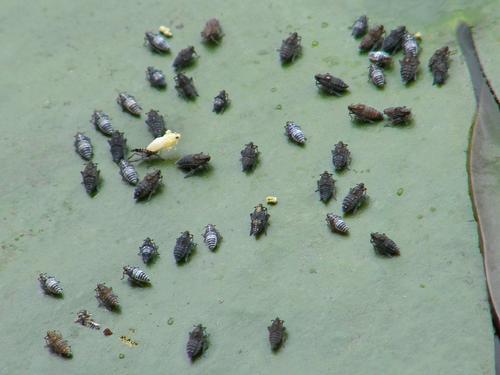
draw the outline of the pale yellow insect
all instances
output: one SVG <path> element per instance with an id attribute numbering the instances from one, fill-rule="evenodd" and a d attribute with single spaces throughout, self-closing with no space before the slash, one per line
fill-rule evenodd
<path id="1" fill-rule="evenodd" d="M 169 28 L 165 26 L 160 26 L 158 31 L 164 35 L 169 38 L 173 36 L 172 32 L 171 32 L 170 28 Z"/>
<path id="2" fill-rule="evenodd" d="M 162 150 L 170 150 L 174 148 L 181 139 L 181 134 L 170 131 L 172 130 L 167 130 L 165 134 L 161 137 L 155 138 L 146 148 L 146 150 L 152 153 L 156 153 Z"/>
<path id="3" fill-rule="evenodd" d="M 273 205 L 278 203 L 278 198 L 274 196 L 267 196 L 266 198 L 266 202 L 269 204 L 273 204 Z"/>
<path id="4" fill-rule="evenodd" d="M 423 36 L 422 37 L 422 33 L 420 32 L 416 32 L 414 35 L 417 40 L 421 41 Z"/>

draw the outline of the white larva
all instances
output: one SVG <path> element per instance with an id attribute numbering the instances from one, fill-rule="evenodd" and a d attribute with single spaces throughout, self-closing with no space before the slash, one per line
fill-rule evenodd
<path id="1" fill-rule="evenodd" d="M 205 243 L 209 249 L 209 250 L 214 251 L 222 237 L 219 232 L 215 227 L 216 226 L 212 224 L 208 224 L 205 228 L 205 231 L 202 235 Z"/>
<path id="2" fill-rule="evenodd" d="M 381 68 L 374 64 L 369 65 L 369 77 L 374 85 L 378 87 L 383 87 L 385 84 L 385 79 L 383 71 Z"/>
<path id="3" fill-rule="evenodd" d="M 61 286 L 60 287 L 60 282 L 54 277 L 53 276 L 49 276 L 45 273 L 41 273 L 39 276 L 39 281 L 42 288 L 43 289 L 48 293 L 59 296 L 63 294 L 63 290 Z"/>
<path id="4" fill-rule="evenodd" d="M 404 54 L 406 55 L 410 55 L 417 56 L 419 52 L 419 46 L 415 36 L 410 33 L 406 32 L 403 38 L 403 44 Z"/>
<path id="5" fill-rule="evenodd" d="M 92 158 L 93 154 L 93 146 L 92 146 L 90 138 L 81 133 L 78 132 L 75 136 L 74 146 L 76 151 L 82 158 L 86 160 L 90 160 Z"/>
<path id="6" fill-rule="evenodd" d="M 304 144 L 307 139 L 302 131 L 300 126 L 293 122 L 289 121 L 287 121 L 285 127 L 286 132 L 285 134 L 293 141 L 299 144 Z"/>
<path id="7" fill-rule="evenodd" d="M 137 171 L 133 165 L 126 160 L 122 158 L 119 162 L 120 173 L 124 181 L 125 181 L 132 185 L 136 185 L 137 184 L 139 180 L 139 176 Z"/>
<path id="8" fill-rule="evenodd" d="M 139 284 L 146 283 L 150 283 L 150 279 L 148 275 L 143 271 L 137 267 L 128 266 L 124 266 L 123 269 L 123 273 L 122 280 L 125 275 L 127 275 L 128 276 L 130 280 Z"/>
<path id="9" fill-rule="evenodd" d="M 336 232 L 344 234 L 348 233 L 349 229 L 349 228 L 343 219 L 339 216 L 332 213 L 328 213 L 326 217 L 326 221 L 330 227 L 332 231 L 336 231 Z"/>
<path id="10" fill-rule="evenodd" d="M 177 145 L 181 138 L 181 134 L 170 131 L 172 130 L 167 130 L 163 136 L 155 138 L 146 148 L 147 151 L 155 153 L 164 150 L 169 150 L 173 149 Z"/>

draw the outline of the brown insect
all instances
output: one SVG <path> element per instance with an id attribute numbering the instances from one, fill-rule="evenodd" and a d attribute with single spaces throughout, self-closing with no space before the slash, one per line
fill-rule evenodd
<path id="1" fill-rule="evenodd" d="M 371 233 L 371 239 L 370 241 L 374 247 L 374 250 L 379 254 L 383 256 L 391 257 L 400 255 L 400 251 L 399 248 L 394 241 L 387 237 L 385 233 L 382 234 L 374 232 L 376 233 Z"/>
<path id="2" fill-rule="evenodd" d="M 208 334 L 206 334 L 206 328 L 199 324 L 189 333 L 189 338 L 186 346 L 186 350 L 187 354 L 191 361 L 193 361 L 203 353 L 208 347 Z"/>
<path id="3" fill-rule="evenodd" d="M 113 290 L 111 287 L 107 287 L 104 283 L 99 283 L 101 284 L 97 284 L 96 290 L 96 297 L 98 300 L 100 305 L 103 305 L 110 310 L 115 309 L 119 307 L 119 303 L 118 298 L 114 293 L 113 295 Z"/>
<path id="4" fill-rule="evenodd" d="M 428 66 L 433 76 L 433 85 L 440 85 L 444 84 L 446 80 L 448 75 L 449 63 L 449 57 L 451 53 L 448 46 L 445 46 L 435 51 L 429 61 Z"/>
<path id="5" fill-rule="evenodd" d="M 400 107 L 392 107 L 384 109 L 384 113 L 388 118 L 391 124 L 394 125 L 399 125 L 408 123 L 411 119 L 411 109 L 404 106 Z"/>
<path id="6" fill-rule="evenodd" d="M 215 18 L 211 18 L 213 19 L 208 20 L 201 34 L 204 43 L 209 43 L 218 44 L 224 36 L 219 20 Z"/>
<path id="7" fill-rule="evenodd" d="M 59 332 L 54 330 L 50 330 L 45 337 L 46 345 L 55 353 L 68 358 L 72 357 L 71 347 L 65 339 L 64 341 L 62 334 Z"/>
<path id="8" fill-rule="evenodd" d="M 352 104 L 348 106 L 349 113 L 349 117 L 350 116 L 352 120 L 353 118 L 358 121 L 365 122 L 369 122 L 371 123 L 383 120 L 383 114 L 374 108 L 364 104 Z"/>
<path id="9" fill-rule="evenodd" d="M 269 338 L 270 345 L 272 350 L 275 351 L 279 349 L 285 340 L 285 332 L 286 328 L 284 326 L 284 321 L 279 319 L 279 317 L 275 318 L 277 319 L 272 320 L 271 326 L 268 326 Z"/>
<path id="10" fill-rule="evenodd" d="M 385 31 L 383 25 L 376 25 L 368 31 L 368 33 L 362 40 L 359 46 L 359 51 L 366 52 L 372 49 L 377 49 L 377 44 L 382 44 L 383 40 L 382 37 Z"/>

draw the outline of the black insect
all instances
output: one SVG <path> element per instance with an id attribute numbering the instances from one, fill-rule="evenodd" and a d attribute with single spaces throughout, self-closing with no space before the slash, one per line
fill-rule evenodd
<path id="1" fill-rule="evenodd" d="M 152 87 L 161 88 L 165 88 L 167 85 L 166 78 L 163 72 L 160 70 L 153 67 L 149 66 L 146 71 L 146 78 L 150 83 Z"/>
<path id="2" fill-rule="evenodd" d="M 329 73 L 324 74 L 316 74 L 315 77 L 316 82 L 316 86 L 326 93 L 330 95 L 334 95 L 339 96 L 347 90 L 349 86 L 345 82 L 339 78 L 333 76 Z"/>
<path id="3" fill-rule="evenodd" d="M 335 184 L 335 180 L 333 179 L 331 174 L 326 171 L 320 175 L 320 179 L 317 182 L 317 192 L 319 192 L 321 202 L 327 203 L 332 197 L 336 199 L 335 195 L 336 191 Z"/>
<path id="4" fill-rule="evenodd" d="M 157 191 L 162 184 L 162 176 L 160 170 L 156 170 L 146 175 L 143 180 L 139 182 L 139 183 L 135 189 L 134 194 L 134 199 L 138 201 L 146 199 L 150 199 L 153 194 Z"/>
<path id="5" fill-rule="evenodd" d="M 158 111 L 152 109 L 146 114 L 147 118 L 145 122 L 150 132 L 154 138 L 162 137 L 166 133 L 166 128 L 165 121 L 163 117 Z"/>
<path id="6" fill-rule="evenodd" d="M 258 146 L 253 144 L 253 142 L 249 142 L 251 143 L 246 144 L 244 149 L 241 151 L 241 155 L 242 171 L 246 172 L 250 171 L 255 168 L 256 164 L 257 164 L 259 155 Z"/>
<path id="7" fill-rule="evenodd" d="M 400 26 L 390 32 L 388 36 L 384 40 L 382 46 L 382 51 L 386 52 L 390 54 L 395 53 L 402 48 L 403 39 L 406 32 L 406 26 Z"/>
<path id="8" fill-rule="evenodd" d="M 90 122 L 100 131 L 104 134 L 108 136 L 112 134 L 114 130 L 111 123 L 108 115 L 102 111 L 97 111 L 97 110 L 93 112 Z"/>
<path id="9" fill-rule="evenodd" d="M 447 45 L 435 51 L 429 61 L 428 66 L 433 76 L 433 85 L 440 85 L 444 84 L 448 76 L 449 62 L 449 57 L 451 53 Z"/>
<path id="10" fill-rule="evenodd" d="M 174 78 L 176 85 L 175 87 L 178 92 L 179 95 L 187 99 L 194 99 L 198 94 L 196 89 L 193 83 L 193 79 L 181 73 L 178 73 Z"/>
<path id="11" fill-rule="evenodd" d="M 410 55 L 417 56 L 419 52 L 419 46 L 415 36 L 412 34 L 408 32 L 406 32 L 403 37 L 402 46 L 403 46 L 404 54 L 406 55 Z"/>
<path id="12" fill-rule="evenodd" d="M 75 135 L 75 139 L 74 144 L 75 150 L 83 159 L 88 160 L 92 159 L 93 153 L 93 147 L 90 138 L 86 136 L 82 133 L 79 132 Z"/>
<path id="13" fill-rule="evenodd" d="M 135 168 L 128 160 L 123 159 L 118 162 L 118 164 L 120 171 L 120 175 L 122 176 L 123 180 L 132 185 L 136 185 L 137 184 L 139 180 L 139 176 L 137 171 Z"/>
<path id="14" fill-rule="evenodd" d="M 97 193 L 98 189 L 99 180 L 100 172 L 97 168 L 97 165 L 90 160 L 86 165 L 83 171 L 81 171 L 82 179 L 82 183 L 84 186 L 86 191 L 90 196 L 94 196 Z"/>
<path id="15" fill-rule="evenodd" d="M 374 250 L 380 255 L 389 257 L 396 256 L 400 256 L 400 250 L 394 241 L 387 237 L 385 233 L 382 234 L 378 233 L 371 233 L 371 239 L 370 241 L 374 247 Z"/>
<path id="16" fill-rule="evenodd" d="M 342 208 L 344 213 L 355 213 L 358 209 L 364 202 L 367 198 L 366 188 L 364 184 L 365 183 L 361 183 L 350 189 L 350 191 L 344 199 L 342 204 Z"/>
<path id="17" fill-rule="evenodd" d="M 278 49 L 280 58 L 282 64 L 292 63 L 301 53 L 302 48 L 301 45 L 301 37 L 295 32 L 290 34 L 288 38 L 282 41 L 282 44 L 279 50 Z"/>
<path id="18" fill-rule="evenodd" d="M 123 111 L 126 111 L 135 116 L 140 116 L 142 109 L 136 100 L 135 97 L 124 92 L 121 92 L 117 98 L 117 103 L 121 106 Z"/>
<path id="19" fill-rule="evenodd" d="M 343 219 L 338 215 L 336 215 L 332 213 L 328 213 L 326 216 L 326 221 L 332 231 L 343 234 L 347 234 L 349 230 L 349 228 Z"/>
<path id="20" fill-rule="evenodd" d="M 382 41 L 382 37 L 385 31 L 383 25 L 376 25 L 368 31 L 368 34 L 364 37 L 359 46 L 359 51 L 366 52 L 372 49 L 378 49 L 376 48 Z"/>
<path id="21" fill-rule="evenodd" d="M 290 140 L 300 145 L 306 144 L 305 143 L 307 139 L 304 134 L 300 126 L 297 124 L 291 121 L 287 121 L 285 127 L 285 135 L 287 135 Z"/>
<path id="22" fill-rule="evenodd" d="M 420 63 L 418 57 L 412 54 L 406 54 L 403 59 L 399 61 L 401 65 L 400 72 L 401 77 L 403 84 L 407 84 L 412 81 L 416 80 L 418 68 Z"/>
<path id="23" fill-rule="evenodd" d="M 377 65 L 372 63 L 369 67 L 369 75 L 368 73 L 369 78 L 375 86 L 381 88 L 385 86 L 385 78 L 383 70 Z"/>
<path id="24" fill-rule="evenodd" d="M 173 66 L 177 71 L 185 68 L 192 64 L 198 56 L 193 46 L 190 46 L 186 48 L 181 50 L 178 54 L 174 60 L 173 65 Z"/>
<path id="25" fill-rule="evenodd" d="M 208 347 L 208 336 L 206 333 L 206 328 L 200 324 L 195 326 L 193 330 L 189 334 L 189 338 L 186 347 L 186 351 L 188 356 L 191 361 L 193 361 L 203 353 Z"/>
<path id="26" fill-rule="evenodd" d="M 186 178 L 191 176 L 198 171 L 208 168 L 208 163 L 211 159 L 210 155 L 202 153 L 190 154 L 186 155 L 177 161 L 176 164 L 179 168 L 187 172 L 188 172 L 185 177 Z"/>
<path id="27" fill-rule="evenodd" d="M 150 48 L 153 52 L 162 53 L 166 53 L 170 52 L 170 46 L 167 41 L 165 37 L 164 37 L 160 34 L 156 34 L 152 32 L 146 32 L 145 35 L 145 42 Z"/>
<path id="28" fill-rule="evenodd" d="M 205 227 L 205 231 L 202 235 L 205 243 L 209 249 L 209 250 L 214 251 L 216 248 L 218 244 L 222 239 L 222 235 L 220 233 L 213 224 L 209 224 Z"/>
<path id="29" fill-rule="evenodd" d="M 369 52 L 368 57 L 371 63 L 375 64 L 380 67 L 388 67 L 393 64 L 392 63 L 392 58 L 388 53 L 381 51 L 373 51 Z"/>
<path id="30" fill-rule="evenodd" d="M 331 151 L 332 155 L 332 162 L 336 171 L 340 171 L 348 167 L 351 161 L 351 156 L 350 152 L 347 147 L 348 145 L 341 141 L 336 144 L 334 150 Z"/>
<path id="31" fill-rule="evenodd" d="M 372 123 L 374 122 L 383 120 L 383 114 L 374 108 L 364 104 L 352 104 L 348 106 L 348 108 L 350 117 L 358 121 L 364 122 L 368 122 Z"/>
<path id="32" fill-rule="evenodd" d="M 404 106 L 400 107 L 392 107 L 384 109 L 384 114 L 388 117 L 391 124 L 394 125 L 399 125 L 408 123 L 411 119 L 411 109 Z"/>
<path id="33" fill-rule="evenodd" d="M 143 262 L 146 264 L 150 263 L 155 257 L 159 255 L 158 251 L 158 247 L 152 239 L 148 237 L 144 240 L 143 244 L 139 247 L 139 251 L 138 256 L 139 254 L 142 258 Z"/>
<path id="34" fill-rule="evenodd" d="M 96 293 L 96 297 L 99 302 L 99 305 L 103 305 L 110 310 L 118 309 L 119 305 L 118 297 L 113 293 L 113 289 L 111 287 L 107 287 L 104 283 L 99 283 L 95 289 Z"/>
<path id="35" fill-rule="evenodd" d="M 173 252 L 176 263 L 178 264 L 182 262 L 187 262 L 191 254 L 194 250 L 197 244 L 193 242 L 193 235 L 188 231 L 184 231 L 186 232 L 181 233 L 181 236 L 177 238 L 175 247 Z"/>
<path id="36" fill-rule="evenodd" d="M 108 141 L 110 147 L 110 151 L 114 162 L 117 163 L 126 157 L 127 150 L 126 139 L 123 135 L 125 134 L 118 131 L 114 131 L 111 137 Z"/>
<path id="37" fill-rule="evenodd" d="M 367 31 L 368 27 L 368 18 L 366 15 L 362 15 L 356 20 L 352 26 L 352 36 L 355 38 L 359 38 L 365 35 Z"/>
<path id="38" fill-rule="evenodd" d="M 275 318 L 277 319 L 272 320 L 272 325 L 268 326 L 269 340 L 272 351 L 277 351 L 282 345 L 286 338 L 285 335 L 286 328 L 284 326 L 284 321 L 279 319 L 279 317 Z"/>
<path id="39" fill-rule="evenodd" d="M 213 19 L 208 20 L 201 34 L 204 43 L 209 43 L 218 44 L 224 36 L 219 20 L 215 18 L 211 18 Z"/>
<path id="40" fill-rule="evenodd" d="M 219 113 L 223 113 L 229 105 L 230 104 L 230 100 L 228 95 L 226 91 L 222 89 L 219 93 L 214 99 L 213 104 L 213 112 Z"/>
<path id="41" fill-rule="evenodd" d="M 267 234 L 267 229 L 268 223 L 270 216 L 267 212 L 267 208 L 260 204 L 255 207 L 254 212 L 250 214 L 251 224 L 250 235 L 257 237 L 262 233 Z"/>

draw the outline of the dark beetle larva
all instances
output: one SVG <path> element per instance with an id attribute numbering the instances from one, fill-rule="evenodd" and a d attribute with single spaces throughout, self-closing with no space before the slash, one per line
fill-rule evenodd
<path id="1" fill-rule="evenodd" d="M 267 208 L 262 205 L 263 204 L 258 204 L 255 208 L 253 213 L 250 214 L 251 224 L 250 235 L 254 235 L 256 237 L 263 233 L 267 235 L 267 229 L 268 223 L 270 216 L 267 212 Z"/>
<path id="2" fill-rule="evenodd" d="M 183 69 L 187 67 L 193 63 L 198 56 L 193 46 L 190 46 L 186 48 L 181 50 L 178 54 L 174 60 L 173 65 L 174 69 L 178 71 Z"/>
<path id="3" fill-rule="evenodd" d="M 194 99 L 198 94 L 196 89 L 193 83 L 193 79 L 188 77 L 182 73 L 178 73 L 174 78 L 176 85 L 175 87 L 178 92 L 179 95 L 187 99 Z"/>
<path id="4" fill-rule="evenodd" d="M 139 180 L 139 176 L 137 171 L 134 166 L 125 159 L 121 159 L 118 164 L 120 169 L 120 173 L 123 179 L 123 180 L 132 185 L 136 185 L 137 184 Z"/>
<path id="5" fill-rule="evenodd" d="M 371 63 L 375 64 L 381 67 L 387 67 L 391 65 L 392 63 L 392 58 L 388 53 L 381 51 L 373 51 L 369 52 L 368 57 Z"/>
<path id="6" fill-rule="evenodd" d="M 348 108 L 350 117 L 358 121 L 364 122 L 368 122 L 372 123 L 374 122 L 383 120 L 383 114 L 374 108 L 367 105 L 361 104 L 352 104 L 348 106 Z"/>
<path id="7" fill-rule="evenodd" d="M 375 47 L 378 43 L 380 43 L 382 36 L 385 32 L 384 27 L 383 25 L 376 25 L 368 31 L 368 34 L 364 37 L 359 46 L 359 50 L 363 52 L 366 52 L 370 50 Z"/>
<path id="8" fill-rule="evenodd" d="M 320 200 L 326 204 L 332 197 L 336 200 L 335 193 L 336 189 L 335 188 L 335 180 L 333 179 L 331 174 L 326 171 L 320 175 L 320 179 L 317 182 L 317 190 L 320 196 Z"/>
<path id="9" fill-rule="evenodd" d="M 348 145 L 341 141 L 336 144 L 334 150 L 331 151 L 332 155 L 332 162 L 336 171 L 340 171 L 348 167 L 351 161 L 351 156 L 350 152 L 347 147 Z"/>
<path id="10" fill-rule="evenodd" d="M 149 45 L 150 49 L 154 52 L 162 53 L 166 53 L 170 51 L 170 46 L 167 41 L 165 37 L 164 37 L 160 34 L 156 34 L 152 32 L 146 32 L 145 35 L 145 43 Z"/>
<path id="11" fill-rule="evenodd" d="M 445 46 L 435 51 L 429 61 L 428 66 L 433 76 L 433 85 L 440 85 L 444 84 L 446 80 L 448 75 L 449 63 L 449 58 L 450 52 L 448 46 Z"/>
<path id="12" fill-rule="evenodd" d="M 152 109 L 146 114 L 147 118 L 145 121 L 151 134 L 152 134 L 154 138 L 162 137 L 165 133 L 167 129 L 166 128 L 165 121 L 162 115 L 157 111 Z"/>
<path id="13" fill-rule="evenodd" d="M 271 350 L 275 351 L 279 349 L 285 340 L 285 332 L 286 328 L 284 326 L 284 321 L 279 319 L 279 317 L 275 318 L 277 319 L 272 320 L 272 324 L 268 327 L 269 339 Z"/>
<path id="14" fill-rule="evenodd" d="M 229 97 L 226 91 L 225 90 L 221 90 L 218 95 L 214 97 L 213 106 L 213 112 L 219 113 L 223 113 L 229 105 L 230 103 Z"/>
<path id="15" fill-rule="evenodd" d="M 253 144 L 253 142 L 249 142 L 251 143 L 246 144 L 244 149 L 241 151 L 241 155 L 242 171 L 247 172 L 252 170 L 256 165 L 257 164 L 259 155 L 258 146 Z"/>
<path id="16" fill-rule="evenodd" d="M 307 139 L 302 131 L 300 126 L 293 122 L 289 121 L 287 121 L 285 127 L 285 135 L 287 135 L 289 139 L 293 141 L 298 144 L 305 144 L 305 143 Z"/>
<path id="17" fill-rule="evenodd" d="M 54 277 L 53 276 L 49 276 L 45 273 L 41 273 L 38 279 L 42 288 L 46 293 L 51 294 L 58 296 L 60 296 L 63 294 L 63 290 L 61 286 L 60 287 L 60 282 Z"/>
<path id="18" fill-rule="evenodd" d="M 72 357 L 71 347 L 65 339 L 64 341 L 62 334 L 59 332 L 54 330 L 50 330 L 45 337 L 46 345 L 55 353 L 68 358 Z"/>
<path id="19" fill-rule="evenodd" d="M 403 41 L 403 38 L 406 33 L 406 26 L 400 26 L 390 32 L 388 36 L 384 39 L 381 50 L 390 54 L 394 53 L 401 49 Z"/>
<path id="20" fill-rule="evenodd" d="M 189 338 L 186 347 L 186 351 L 189 358 L 192 361 L 202 354 L 208 347 L 208 336 L 206 333 L 206 328 L 200 324 L 195 326 L 193 330 L 189 334 Z"/>
<path id="21" fill-rule="evenodd" d="M 88 160 L 92 159 L 93 153 L 93 147 L 90 138 L 86 136 L 82 133 L 79 132 L 75 135 L 75 139 L 74 144 L 75 150 L 83 159 Z"/>
<path id="22" fill-rule="evenodd" d="M 155 257 L 159 255 L 158 251 L 158 247 L 152 239 L 148 237 L 144 240 L 143 244 L 139 247 L 139 251 L 138 256 L 139 254 L 142 258 L 143 262 L 146 264 L 150 263 Z"/>
<path id="23" fill-rule="evenodd" d="M 91 119 L 91 123 L 100 131 L 104 134 L 110 136 L 113 132 L 114 130 L 111 123 L 108 115 L 102 111 L 97 111 L 97 110 L 93 112 Z"/>
<path id="24" fill-rule="evenodd" d="M 126 111 L 135 116 L 140 116 L 142 109 L 134 97 L 124 92 L 123 92 L 118 95 L 117 99 L 117 103 L 121 106 L 123 111 Z"/>
<path id="25" fill-rule="evenodd" d="M 384 113 L 389 119 L 392 125 L 399 125 L 408 123 L 411 119 L 411 109 L 404 106 L 400 107 L 392 107 L 384 109 Z"/>
<path id="26" fill-rule="evenodd" d="M 403 46 L 404 54 L 407 55 L 417 56 L 419 52 L 419 46 L 417 41 L 414 35 L 408 32 L 406 32 L 403 37 L 402 46 Z"/>
<path id="27" fill-rule="evenodd" d="M 280 58 L 282 64 L 292 63 L 300 54 L 302 49 L 301 44 L 301 38 L 296 32 L 292 32 L 288 38 L 282 41 L 282 44 L 279 50 L 278 49 Z"/>
<path id="28" fill-rule="evenodd" d="M 368 27 L 368 19 L 366 15 L 362 15 L 356 20 L 352 26 L 352 36 L 355 38 L 359 38 L 365 35 L 367 31 Z"/>
<path id="29" fill-rule="evenodd" d="M 218 44 L 224 36 L 219 20 L 215 18 L 211 18 L 213 19 L 208 20 L 201 34 L 204 43 L 209 43 Z"/>
<path id="30" fill-rule="evenodd" d="M 179 168 L 189 173 L 185 174 L 185 178 L 189 177 L 200 170 L 208 168 L 208 163 L 211 159 L 210 155 L 202 153 L 190 154 L 186 155 L 177 161 L 176 164 Z"/>
<path id="31" fill-rule="evenodd" d="M 135 189 L 134 194 L 134 199 L 138 201 L 146 199 L 150 199 L 152 195 L 153 195 L 162 184 L 162 176 L 160 170 L 156 170 L 146 175 L 143 180 L 139 182 L 139 183 Z"/>
<path id="32" fill-rule="evenodd" d="M 123 135 L 125 134 L 115 130 L 112 134 L 111 138 L 108 142 L 110 147 L 110 151 L 114 162 L 117 163 L 126 157 L 127 150 L 126 139 Z"/>
<path id="33" fill-rule="evenodd" d="M 316 86 L 318 87 L 324 92 L 330 95 L 334 95 L 339 96 L 347 90 L 349 86 L 345 82 L 339 78 L 333 76 L 329 73 L 324 74 L 315 74 Z"/>
<path id="34" fill-rule="evenodd" d="M 209 250 L 214 251 L 222 238 L 222 237 L 220 233 L 215 227 L 216 226 L 212 224 L 208 224 L 205 228 L 205 230 L 203 234 L 202 235 L 205 243 L 209 249 Z"/>
<path id="35" fill-rule="evenodd" d="M 112 310 L 119 307 L 119 303 L 118 298 L 113 292 L 112 288 L 107 286 L 103 283 L 99 283 L 95 289 L 96 293 L 96 297 L 98 300 L 100 305 L 103 305 L 110 310 Z"/>
<path id="36" fill-rule="evenodd" d="M 336 215 L 332 213 L 328 213 L 326 216 L 326 221 L 328 224 L 331 230 L 340 233 L 344 234 L 348 233 L 349 229 L 349 228 L 343 219 L 338 215 Z"/>
<path id="37" fill-rule="evenodd" d="M 126 274 L 129 278 L 129 280 L 139 285 L 148 284 L 150 283 L 150 279 L 148 275 L 143 271 L 137 267 L 133 267 L 128 265 L 123 267 L 123 271 L 122 280 Z"/>
<path id="38" fill-rule="evenodd" d="M 165 74 L 160 70 L 153 67 L 149 66 L 146 71 L 146 78 L 150 83 L 152 87 L 160 88 L 164 88 L 167 86 Z"/>
<path id="39" fill-rule="evenodd" d="M 176 263 L 178 264 L 182 262 L 187 262 L 196 245 L 193 241 L 193 235 L 188 231 L 184 231 L 186 232 L 181 233 L 181 236 L 177 238 L 175 247 L 173 252 Z"/>
<path id="40" fill-rule="evenodd" d="M 385 86 L 385 78 L 383 70 L 378 66 L 375 64 L 370 64 L 369 69 L 369 77 L 373 84 L 378 87 L 380 88 Z"/>
<path id="41" fill-rule="evenodd" d="M 401 66 L 400 71 L 401 78 L 403 83 L 406 84 L 412 81 L 416 80 L 418 68 L 420 63 L 418 57 L 412 54 L 406 54 L 400 62 Z"/>
<path id="42" fill-rule="evenodd" d="M 355 213 L 359 207 L 363 204 L 367 197 L 366 188 L 363 182 L 359 184 L 352 188 L 348 194 L 344 199 L 342 204 L 342 208 L 344 213 Z"/>
<path id="43" fill-rule="evenodd" d="M 84 186 L 87 193 L 91 196 L 95 195 L 97 193 L 99 181 L 100 172 L 97 168 L 97 165 L 90 160 L 86 165 L 83 171 L 81 171 L 82 179 L 82 183 Z"/>
<path id="44" fill-rule="evenodd" d="M 399 248 L 394 241 L 389 238 L 384 234 L 376 233 L 371 233 L 371 239 L 370 241 L 374 247 L 374 249 L 377 253 L 381 255 L 390 257 L 395 256 L 399 256 L 400 252 Z"/>

